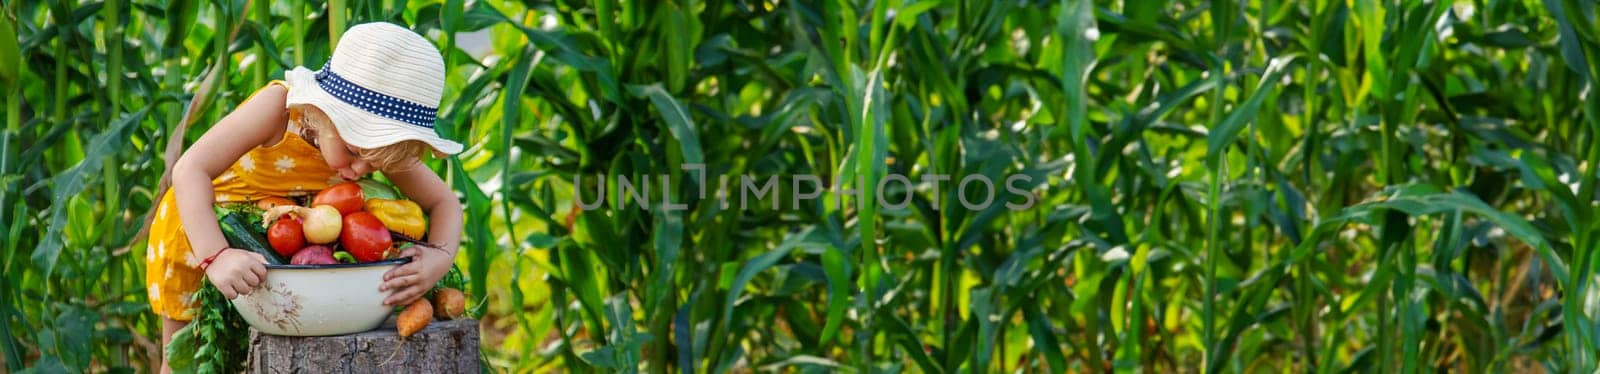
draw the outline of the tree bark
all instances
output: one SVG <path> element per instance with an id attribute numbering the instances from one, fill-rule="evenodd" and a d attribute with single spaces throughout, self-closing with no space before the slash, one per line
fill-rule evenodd
<path id="1" fill-rule="evenodd" d="M 481 366 L 477 320 L 433 321 L 426 328 L 403 340 L 398 335 L 392 318 L 378 329 L 350 335 L 322 337 L 294 337 L 263 334 L 252 329 L 248 370 L 252 373 L 383 373 L 406 372 L 433 373 L 478 373 Z"/>

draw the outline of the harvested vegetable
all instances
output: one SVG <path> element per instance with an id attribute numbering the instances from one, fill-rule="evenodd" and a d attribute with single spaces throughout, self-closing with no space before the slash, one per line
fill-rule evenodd
<path id="1" fill-rule="evenodd" d="M 298 265 L 320 265 L 335 264 L 340 263 L 334 258 L 333 251 L 330 247 L 320 245 L 315 245 L 304 248 L 298 251 L 291 260 L 289 264 Z"/>
<path id="2" fill-rule="evenodd" d="M 456 264 L 452 264 L 449 270 L 444 277 L 439 280 L 434 286 L 433 290 L 438 290 L 448 288 L 453 288 L 459 290 L 465 289 L 468 283 L 464 274 Z"/>
<path id="3" fill-rule="evenodd" d="M 358 262 L 349 252 L 345 251 L 337 251 L 333 253 L 333 258 L 339 263 L 356 263 Z"/>
<path id="4" fill-rule="evenodd" d="M 442 320 L 452 320 L 461 317 L 465 311 L 465 295 L 459 290 L 452 288 L 442 288 L 435 291 L 433 299 L 434 309 L 434 313 L 436 317 Z"/>
<path id="5" fill-rule="evenodd" d="M 312 201 L 312 206 L 323 205 L 330 205 L 337 209 L 340 214 L 350 214 L 361 210 L 363 205 L 364 197 L 362 186 L 354 182 L 344 182 L 330 187 L 317 193 Z"/>
<path id="6" fill-rule="evenodd" d="M 350 253 L 361 262 L 370 262 L 383 260 L 393 246 L 390 232 L 377 217 L 367 212 L 357 212 L 343 217 L 343 230 L 339 233 L 341 247 Z"/>
<path id="7" fill-rule="evenodd" d="M 427 230 L 427 219 L 419 205 L 413 201 L 407 200 L 378 199 L 374 198 L 366 201 L 364 205 L 366 211 L 377 217 L 388 229 L 414 239 L 421 239 Z"/>
<path id="8" fill-rule="evenodd" d="M 229 247 L 251 251 L 262 255 L 269 264 L 282 264 L 283 260 L 278 255 L 270 246 L 267 239 L 258 231 L 252 229 L 250 224 L 246 223 L 246 214 L 240 211 L 228 210 L 217 208 L 219 226 Z"/>
<path id="9" fill-rule="evenodd" d="M 303 217 L 303 225 L 306 238 L 309 242 L 320 244 L 332 243 L 336 240 L 341 229 L 341 215 L 334 207 L 326 205 L 310 208 L 308 214 Z"/>
<path id="10" fill-rule="evenodd" d="M 401 199 L 400 195 L 392 187 L 385 183 L 369 178 L 364 178 L 356 182 L 360 186 L 363 194 L 366 199 L 383 199 L 392 200 Z"/>
<path id="11" fill-rule="evenodd" d="M 342 222 L 340 213 L 335 207 L 328 205 L 318 205 L 311 208 L 295 206 L 280 206 L 266 211 L 263 215 L 263 222 L 274 222 L 286 214 L 301 219 L 303 232 L 307 241 L 314 244 L 328 244 L 338 240 Z"/>
<path id="12" fill-rule="evenodd" d="M 256 205 L 259 209 L 266 210 L 279 206 L 292 205 L 297 205 L 291 200 L 286 198 L 273 196 L 269 196 L 256 201 Z"/>
<path id="13" fill-rule="evenodd" d="M 197 310 L 193 319 L 188 325 L 174 333 L 171 343 L 167 345 L 164 353 L 167 362 L 174 372 L 231 373 L 243 372 L 247 361 L 249 334 L 249 327 L 230 301 L 207 280 L 195 294 L 200 306 Z"/>
<path id="14" fill-rule="evenodd" d="M 419 298 L 404 309 L 397 318 L 396 323 L 398 334 L 402 337 L 408 337 L 423 329 L 430 323 L 433 316 L 433 308 L 429 301 L 425 298 Z"/>
<path id="15" fill-rule="evenodd" d="M 306 241 L 301 223 L 296 219 L 289 217 L 282 217 L 272 224 L 268 231 L 267 236 L 268 240 L 272 247 L 279 255 L 287 257 L 295 256 L 295 253 L 306 245 Z"/>

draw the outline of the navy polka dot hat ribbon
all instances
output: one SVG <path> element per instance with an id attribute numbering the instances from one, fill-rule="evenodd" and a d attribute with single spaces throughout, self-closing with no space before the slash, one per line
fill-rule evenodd
<path id="1" fill-rule="evenodd" d="M 360 108 L 370 113 L 403 122 L 432 129 L 437 118 L 437 108 L 431 107 L 380 93 L 366 88 L 345 79 L 332 70 L 332 62 L 331 58 L 316 74 L 316 80 L 319 86 L 330 95 L 346 103 Z"/>

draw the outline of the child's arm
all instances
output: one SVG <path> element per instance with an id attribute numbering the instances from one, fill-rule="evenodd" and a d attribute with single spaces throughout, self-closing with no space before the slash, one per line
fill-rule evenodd
<path id="1" fill-rule="evenodd" d="M 455 194 L 437 174 L 417 160 L 412 166 L 402 171 L 385 174 L 404 194 L 420 205 L 430 218 L 428 241 L 444 250 L 429 250 L 414 246 L 402 252 L 401 256 L 413 256 L 413 262 L 396 268 L 385 274 L 385 282 L 380 285 L 380 291 L 395 289 L 395 293 L 385 299 L 385 304 L 391 306 L 406 305 L 414 301 L 432 288 L 434 284 L 446 274 L 454 260 L 460 242 L 463 225 L 463 210 Z"/>
<path id="2" fill-rule="evenodd" d="M 212 180 L 252 148 L 280 140 L 286 125 L 285 99 L 288 90 L 280 85 L 272 85 L 264 88 L 205 132 L 199 139 L 175 164 L 172 176 L 172 190 L 175 194 L 181 221 L 196 260 L 218 255 L 205 270 L 207 278 L 228 298 L 250 293 L 265 277 L 265 260 L 261 255 L 248 251 L 228 248 L 212 208 L 215 202 Z"/>

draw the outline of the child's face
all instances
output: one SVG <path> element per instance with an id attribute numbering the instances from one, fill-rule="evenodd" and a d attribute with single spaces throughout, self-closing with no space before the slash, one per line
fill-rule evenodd
<path id="1" fill-rule="evenodd" d="M 360 149 L 345 143 L 336 131 L 323 131 L 316 134 L 322 155 L 329 167 L 335 170 L 340 178 L 347 180 L 357 180 L 376 169 L 372 164 L 360 157 Z"/>

